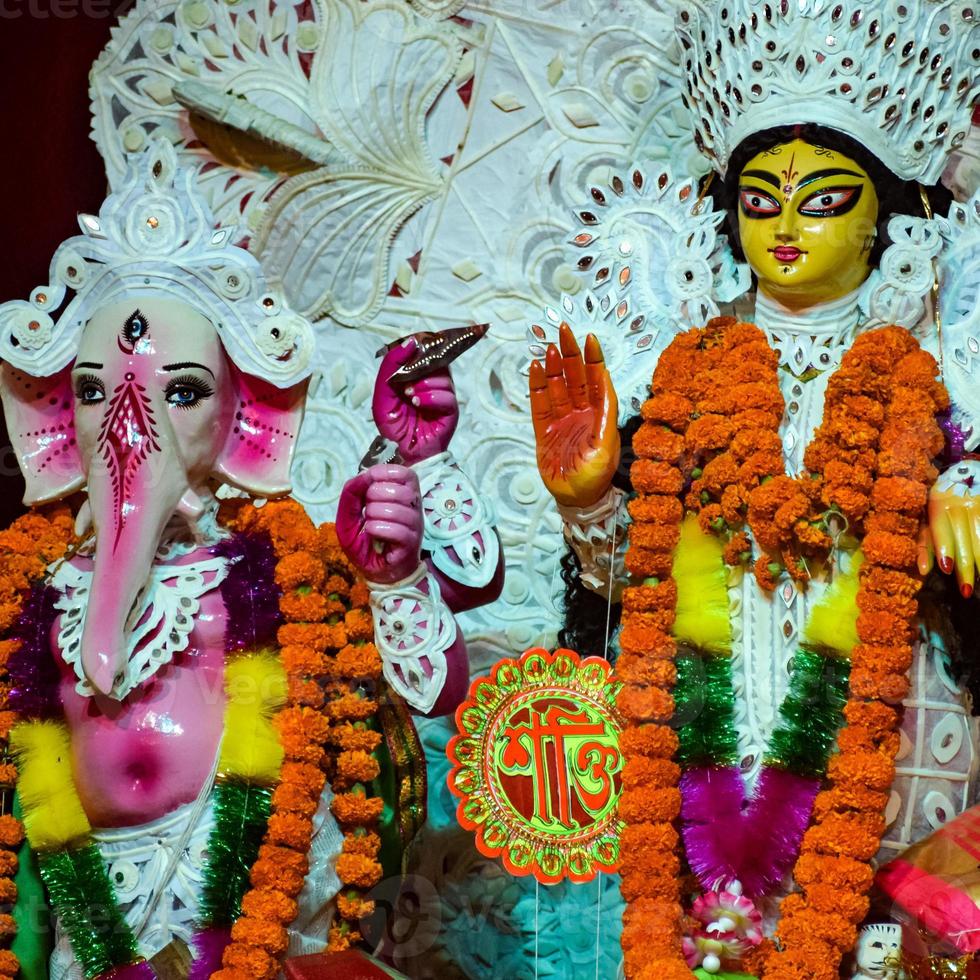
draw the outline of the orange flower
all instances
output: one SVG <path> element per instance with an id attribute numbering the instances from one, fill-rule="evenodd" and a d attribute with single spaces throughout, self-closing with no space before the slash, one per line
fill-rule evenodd
<path id="1" fill-rule="evenodd" d="M 653 758 L 659 758 L 670 759 L 677 749 L 678 741 L 676 733 L 668 726 L 648 724 L 628 727 L 622 734 L 620 738 L 620 747 L 625 756 L 629 757 L 643 755 Z"/>
<path id="2" fill-rule="evenodd" d="M 645 421 L 665 424 L 678 431 L 686 428 L 693 408 L 693 401 L 678 394 L 664 393 L 655 396 L 645 401 L 641 408 L 641 414 Z"/>
<path id="3" fill-rule="evenodd" d="M 283 892 L 269 888 L 253 888 L 247 892 L 243 898 L 242 905 L 243 914 L 262 920 L 276 922 L 287 925 L 295 918 L 298 910 L 295 900 Z"/>
<path id="4" fill-rule="evenodd" d="M 669 553 L 675 548 L 679 539 L 679 527 L 670 525 L 666 526 L 653 525 L 644 522 L 632 524 L 629 529 L 629 540 L 631 545 Z"/>
<path id="5" fill-rule="evenodd" d="M 628 505 L 629 513 L 634 521 L 661 523 L 679 523 L 684 509 L 676 496 L 651 495 L 632 498 Z"/>
<path id="6" fill-rule="evenodd" d="M 662 629 L 652 628 L 638 620 L 634 622 L 631 614 L 626 614 L 622 631 L 620 635 L 620 645 L 623 653 L 666 659 L 672 659 L 676 654 L 676 643 L 672 637 Z"/>
<path id="7" fill-rule="evenodd" d="M 373 618 L 366 608 L 354 608 L 345 613 L 344 624 L 348 638 L 351 642 L 364 641 L 372 641 L 374 634 Z"/>
<path id="8" fill-rule="evenodd" d="M 22 842 L 24 838 L 24 831 L 22 823 L 10 814 L 0 816 L 0 845 L 7 848 L 14 848 L 19 846 Z"/>
<path id="9" fill-rule="evenodd" d="M 280 654 L 283 665 L 288 674 L 314 676 L 319 676 L 325 673 L 327 661 L 323 654 L 315 651 L 312 647 L 294 644 L 281 647 Z"/>
<path id="10" fill-rule="evenodd" d="M 380 655 L 374 643 L 363 643 L 358 645 L 348 644 L 337 653 L 332 672 L 334 676 L 357 680 L 368 679 L 375 679 L 381 676 L 382 670 L 382 664 Z"/>
<path id="11" fill-rule="evenodd" d="M 241 971 L 246 976 L 255 980 L 263 980 L 274 977 L 278 969 L 278 963 L 263 950 L 252 946 L 247 946 L 241 943 L 233 942 L 225 948 L 222 958 L 223 965 L 230 968 Z"/>
<path id="12" fill-rule="evenodd" d="M 635 802 L 642 796 L 645 787 L 655 788 L 653 792 L 659 793 L 661 788 L 671 788 L 677 785 L 680 775 L 680 768 L 672 761 L 644 756 L 627 759 L 623 774 L 623 788 L 635 792 L 630 795 Z"/>
<path id="13" fill-rule="evenodd" d="M 641 548 L 632 543 L 625 557 L 625 565 L 628 571 L 634 576 L 641 579 L 653 577 L 664 579 L 669 577 L 672 565 L 672 554 L 668 551 L 654 550 L 646 548 Z"/>
<path id="14" fill-rule="evenodd" d="M 350 948 L 360 940 L 360 935 L 357 930 L 350 929 L 346 922 L 339 925 L 335 925 L 330 928 L 327 948 L 328 952 L 341 952 Z"/>
<path id="15" fill-rule="evenodd" d="M 849 725 L 858 725 L 871 729 L 872 737 L 876 740 L 897 729 L 900 719 L 898 712 L 891 706 L 871 701 L 867 702 L 851 699 L 845 707 L 844 714 Z"/>
<path id="16" fill-rule="evenodd" d="M 277 812 L 293 814 L 302 817 L 312 818 L 317 808 L 318 798 L 305 792 L 299 787 L 288 783 L 280 782 L 273 793 L 272 802 Z"/>
<path id="17" fill-rule="evenodd" d="M 349 750 L 340 752 L 337 758 L 337 777 L 341 784 L 346 785 L 359 782 L 365 783 L 377 778 L 380 771 L 379 762 L 372 756 L 363 750 Z"/>
<path id="18" fill-rule="evenodd" d="M 378 855 L 381 845 L 381 839 L 378 833 L 366 831 L 362 828 L 358 828 L 351 833 L 346 835 L 343 844 L 343 852 L 373 858 Z"/>
<path id="19" fill-rule="evenodd" d="M 680 471 L 674 466 L 665 463 L 639 459 L 631 467 L 630 476 L 633 488 L 644 493 L 657 494 L 678 494 L 682 488 L 683 482 Z"/>
<path id="20" fill-rule="evenodd" d="M 337 857 L 336 868 L 337 875 L 344 884 L 355 886 L 362 889 L 368 889 L 374 886 L 381 878 L 383 873 L 381 865 L 378 861 L 356 854 L 343 853 Z"/>
<path id="21" fill-rule="evenodd" d="M 305 883 L 306 870 L 300 872 L 292 868 L 282 866 L 279 862 L 272 860 L 264 860 L 260 858 L 253 864 L 250 874 L 250 883 L 257 888 L 273 889 L 294 898 L 299 895 Z M 284 848 L 280 850 L 289 850 Z"/>
<path id="22" fill-rule="evenodd" d="M 672 610 L 676 607 L 677 591 L 676 584 L 671 578 L 654 586 L 646 585 L 629 587 L 624 590 L 622 601 L 623 609 L 628 611 L 645 612 L 656 610 Z"/>
<path id="23" fill-rule="evenodd" d="M 621 692 L 616 702 L 623 715 L 632 722 L 667 721 L 673 716 L 674 704 L 672 696 L 667 692 L 654 687 L 640 688 L 628 687 Z"/>
<path id="24" fill-rule="evenodd" d="M 655 423 L 643 423 L 634 435 L 633 440 L 633 448 L 637 455 L 646 459 L 656 460 L 668 463 L 677 463 L 684 451 L 685 441 L 684 437 L 676 434 L 669 429 Z M 690 429 L 687 436 L 690 441 Z"/>
<path id="25" fill-rule="evenodd" d="M 309 848 L 312 835 L 312 825 L 311 820 L 291 813 L 273 812 L 269 819 L 266 839 L 269 843 L 280 845 L 304 852 Z"/>
<path id="26" fill-rule="evenodd" d="M 354 693 L 348 693 L 330 702 L 328 708 L 331 716 L 337 721 L 352 720 L 356 721 L 369 719 L 377 710 L 377 702 L 373 700 Z"/>
<path id="27" fill-rule="evenodd" d="M 301 589 L 284 593 L 280 601 L 280 610 L 287 620 L 293 622 L 308 622 L 320 619 L 325 615 L 325 597 L 317 591 L 305 591 Z"/>
<path id="28" fill-rule="evenodd" d="M 11 950 L 0 950 L 0 976 L 9 977 L 13 978 L 19 976 L 20 964 L 16 955 Z M 10 918 L 8 915 L 3 918 Z"/>
<path id="29" fill-rule="evenodd" d="M 383 800 L 378 797 L 369 798 L 353 793 L 340 793 L 335 796 L 331 806 L 332 811 L 340 823 L 346 825 L 374 825 L 380 817 L 383 809 Z"/>
<path id="30" fill-rule="evenodd" d="M 289 942 L 288 931 L 279 923 L 266 921 L 262 919 L 256 919 L 246 916 L 242 916 L 232 925 L 231 936 L 233 941 L 262 949 L 273 956 L 278 956 L 285 952 Z"/>
<path id="31" fill-rule="evenodd" d="M 344 920 L 356 922 L 374 913 L 375 901 L 362 899 L 356 891 L 341 891 L 336 898 L 337 908 L 340 915 Z"/>
<path id="32" fill-rule="evenodd" d="M 676 679 L 676 669 L 672 661 L 647 657 L 631 654 L 621 654 L 616 666 L 616 672 L 619 679 L 625 683 L 639 685 L 654 685 L 658 687 L 667 688 L 671 687 Z"/>
<path id="33" fill-rule="evenodd" d="M 325 572 L 322 561 L 305 551 L 298 551 L 285 555 L 278 563 L 275 570 L 275 581 L 285 593 L 303 586 L 313 590 L 319 589 L 325 579 Z"/>

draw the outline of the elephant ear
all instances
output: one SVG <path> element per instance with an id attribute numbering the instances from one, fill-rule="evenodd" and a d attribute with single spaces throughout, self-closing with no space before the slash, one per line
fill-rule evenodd
<path id="1" fill-rule="evenodd" d="M 24 502 L 28 506 L 61 499 L 84 486 L 85 480 L 74 424 L 74 397 L 71 382 L 72 364 L 50 377 L 33 377 L 5 362 L 0 370 L 0 392 L 9 435 L 26 482 Z"/>
<path id="2" fill-rule="evenodd" d="M 268 382 L 243 372 L 231 363 L 236 391 L 235 415 L 224 447 L 216 462 L 214 474 L 222 480 L 254 495 L 268 497 L 284 495 L 291 491 L 289 472 L 304 411 L 307 380 L 288 388 L 278 388 Z"/>

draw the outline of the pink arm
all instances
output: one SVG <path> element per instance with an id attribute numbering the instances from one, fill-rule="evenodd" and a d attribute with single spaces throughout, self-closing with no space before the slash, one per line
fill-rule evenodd
<path id="1" fill-rule="evenodd" d="M 338 538 L 349 558 L 368 582 L 392 584 L 410 576 L 419 567 L 423 526 L 417 478 L 412 470 L 402 466 L 376 465 L 349 480 L 342 491 L 336 523 Z M 433 717 L 451 713 L 466 695 L 469 679 L 468 658 L 463 632 L 457 628 L 455 639 L 445 651 L 447 670 L 445 683 L 434 705 L 426 714 Z M 452 600 L 444 594 L 446 605 L 454 610 Z M 447 580 L 447 591 L 454 584 Z M 437 576 L 442 587 L 442 576 Z"/>
<path id="2" fill-rule="evenodd" d="M 443 599 L 452 612 L 457 613 L 476 608 L 494 601 L 500 596 L 503 587 L 505 566 L 502 546 L 493 578 L 488 585 L 478 588 L 465 585 L 445 575 L 435 567 L 430 558 L 425 557 L 426 564 L 439 583 Z"/>

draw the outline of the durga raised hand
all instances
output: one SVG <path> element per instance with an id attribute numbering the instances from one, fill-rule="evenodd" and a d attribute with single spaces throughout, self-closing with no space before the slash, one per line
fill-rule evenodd
<path id="1" fill-rule="evenodd" d="M 568 507 L 583 507 L 593 504 L 608 491 L 620 459 L 620 440 L 616 422 L 617 400 L 598 339 L 593 335 L 587 336 L 584 359 L 570 326 L 563 322 L 560 327 L 560 349 L 553 344 L 547 348 L 545 364 L 535 359 L 530 366 L 529 383 L 531 410 L 535 436 L 538 468 L 545 485 L 559 504 Z"/>
<path id="2" fill-rule="evenodd" d="M 570 326 L 563 322 L 559 329 L 559 346 L 548 345 L 544 364 L 535 359 L 530 365 L 529 390 L 538 468 L 544 484 L 555 499 L 564 523 L 565 538 L 581 563 L 580 579 L 594 592 L 617 600 L 623 576 L 621 562 L 627 539 L 623 532 L 616 541 L 616 527 L 625 520 L 625 495 L 613 487 L 612 480 L 620 464 L 621 446 L 617 425 L 618 401 L 598 338 L 591 334 L 586 338 L 584 358 Z"/>

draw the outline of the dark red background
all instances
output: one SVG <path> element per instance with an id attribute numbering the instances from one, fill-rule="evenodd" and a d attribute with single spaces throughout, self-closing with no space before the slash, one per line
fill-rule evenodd
<path id="1" fill-rule="evenodd" d="M 27 297 L 33 287 L 46 282 L 48 262 L 58 243 L 78 231 L 76 215 L 79 211 L 97 211 L 105 193 L 105 179 L 101 159 L 89 137 L 88 70 L 108 40 L 110 28 L 116 18 L 105 9 L 107 5 L 85 1 L 50 3 L 45 0 L 5 0 L 0 5 L 0 70 L 3 80 L 3 97 L 0 101 L 2 216 L 0 223 L 0 301 Z M 0 527 L 4 527 L 19 513 L 23 484 L 16 472 L 5 429 L 0 434 Z"/>

